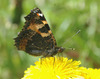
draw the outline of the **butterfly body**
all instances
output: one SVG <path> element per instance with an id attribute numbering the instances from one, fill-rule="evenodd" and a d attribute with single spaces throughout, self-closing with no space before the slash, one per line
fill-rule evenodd
<path id="1" fill-rule="evenodd" d="M 39 56 L 43 55 L 44 57 L 48 56 L 52 56 L 59 52 L 61 52 L 65 49 L 62 47 L 57 47 L 56 41 L 52 33 L 46 20 L 44 16 L 40 10 L 39 8 L 36 8 L 32 10 L 30 14 L 28 14 L 25 18 L 26 21 L 24 26 L 22 30 L 15 39 L 15 46 L 19 49 L 17 50 L 21 50 L 25 51 L 25 52 L 35 56 Z"/>

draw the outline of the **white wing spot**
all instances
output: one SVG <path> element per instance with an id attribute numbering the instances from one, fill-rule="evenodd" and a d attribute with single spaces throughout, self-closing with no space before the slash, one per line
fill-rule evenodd
<path id="1" fill-rule="evenodd" d="M 43 14 L 39 13 L 38 13 L 42 18 Z"/>

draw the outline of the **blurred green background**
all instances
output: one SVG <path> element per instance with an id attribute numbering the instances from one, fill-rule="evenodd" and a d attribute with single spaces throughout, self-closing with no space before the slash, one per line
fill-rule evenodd
<path id="1" fill-rule="evenodd" d="M 58 46 L 61 46 L 66 48 L 65 52 L 63 52 L 63 56 L 77 60 L 79 60 L 83 63 L 81 65 L 86 67 L 99 68 L 100 66 L 100 0 L 0 0 L 0 79 L 19 79 L 23 77 L 24 70 L 31 65 L 33 65 L 35 61 L 37 61 L 39 57 L 37 57 L 31 56 L 22 51 L 18 51 L 14 46 L 14 42 L 13 38 L 17 36 L 18 32 L 21 31 L 25 21 L 24 17 L 28 14 L 29 14 L 32 9 L 36 7 L 38 7 L 41 9 L 45 16 L 56 39 Z M 81 30 L 80 33 L 79 33 L 73 37 L 71 37 L 79 31 L 80 30 Z M 75 50 L 71 50 L 71 48 L 75 48 Z"/>

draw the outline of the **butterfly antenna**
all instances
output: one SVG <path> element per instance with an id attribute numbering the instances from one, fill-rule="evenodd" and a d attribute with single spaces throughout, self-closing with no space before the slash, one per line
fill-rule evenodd
<path id="1" fill-rule="evenodd" d="M 79 33 L 80 33 L 81 30 L 79 30 L 75 33 L 77 34 L 75 34 L 65 41 L 62 45 L 66 44 L 67 42 Z M 75 49 L 73 48 L 68 48 L 73 50 Z"/>
<path id="2" fill-rule="evenodd" d="M 75 50 L 75 48 L 65 48 L 71 50 Z"/>

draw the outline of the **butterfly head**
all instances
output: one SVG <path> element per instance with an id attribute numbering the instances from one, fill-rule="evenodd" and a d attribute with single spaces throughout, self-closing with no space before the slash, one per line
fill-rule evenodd
<path id="1" fill-rule="evenodd" d="M 54 51 L 51 52 L 53 52 L 52 56 L 57 54 L 58 52 L 62 53 L 63 52 L 65 48 L 61 47 L 54 47 L 56 48 L 52 50 Z"/>
<path id="2" fill-rule="evenodd" d="M 56 47 L 55 50 L 57 52 L 61 52 L 62 53 L 65 49 L 66 48 L 60 47 Z"/>

